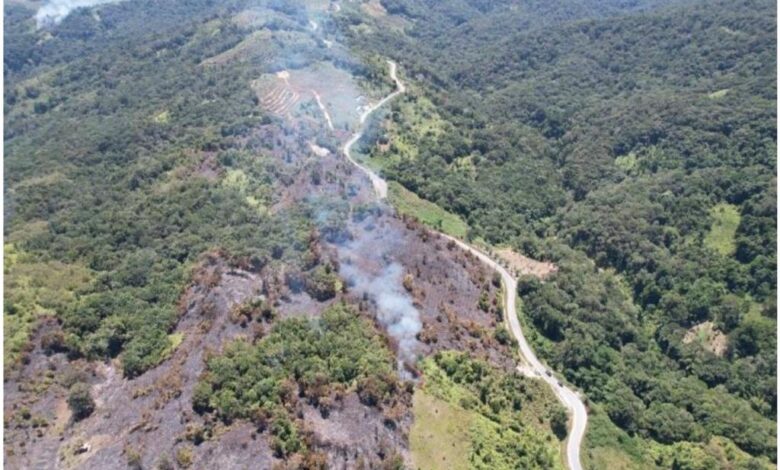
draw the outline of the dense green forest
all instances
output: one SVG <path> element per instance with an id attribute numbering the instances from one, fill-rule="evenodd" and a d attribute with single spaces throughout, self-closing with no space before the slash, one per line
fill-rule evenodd
<path id="1" fill-rule="evenodd" d="M 263 114 L 248 83 L 259 73 L 276 64 L 271 60 L 250 64 L 229 64 L 219 68 L 204 67 L 202 61 L 234 46 L 248 33 L 222 16 L 239 5 L 197 2 L 165 2 L 127 14 L 124 2 L 104 8 L 98 22 L 88 10 L 76 10 L 41 43 L 29 26 L 31 11 L 12 3 L 5 7 L 5 183 L 6 251 L 6 338 L 7 366 L 20 359 L 37 312 L 59 313 L 65 333 L 56 346 L 75 356 L 103 358 L 121 355 L 125 373 L 131 377 L 157 363 L 169 343 L 167 335 L 177 320 L 176 305 L 198 256 L 210 250 L 224 251 L 235 265 L 258 269 L 272 262 L 300 266 L 312 226 L 301 209 L 272 213 L 260 209 L 273 203 L 273 186 L 286 178 L 282 162 L 269 156 L 276 142 L 248 139 L 251 130 L 265 125 L 281 131 L 281 125 Z M 218 170 L 249 175 L 247 185 L 232 185 L 200 171 L 205 162 Z M 66 273 L 79 273 L 78 282 L 69 282 L 60 278 Z"/>
<path id="2" fill-rule="evenodd" d="M 354 47 L 379 51 L 397 60 L 414 87 L 382 125 L 386 147 L 371 151 L 371 160 L 391 179 L 468 221 L 470 238 L 511 245 L 527 255 L 556 262 L 560 270 L 544 283 L 529 277 L 519 282 L 525 321 L 539 333 L 536 342 L 544 357 L 592 400 L 604 406 L 611 420 L 625 431 L 663 443 L 706 442 L 713 436 L 725 436 L 753 455 L 776 460 L 776 14 L 773 2 L 533 2 L 519 6 L 511 2 L 436 2 L 405 0 L 384 0 L 384 9 L 407 20 L 403 29 L 374 28 L 370 34 L 353 34 Z"/>

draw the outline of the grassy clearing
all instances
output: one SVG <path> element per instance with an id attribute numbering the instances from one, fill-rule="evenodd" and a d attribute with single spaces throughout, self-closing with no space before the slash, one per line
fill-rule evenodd
<path id="1" fill-rule="evenodd" d="M 708 98 L 713 99 L 718 99 L 723 97 L 727 95 L 730 90 L 730 89 L 726 88 L 728 89 L 723 89 L 713 92 L 708 95 Z"/>
<path id="2" fill-rule="evenodd" d="M 705 246 L 714 250 L 725 256 L 729 256 L 733 255 L 736 249 L 735 234 L 740 222 L 740 214 L 738 208 L 733 205 L 725 203 L 720 203 L 713 207 L 710 212 L 713 223 L 709 232 L 704 239 Z"/>
<path id="3" fill-rule="evenodd" d="M 402 214 L 413 216 L 420 220 L 423 223 L 435 229 L 450 235 L 461 239 L 465 238 L 469 227 L 459 216 L 448 212 L 432 202 L 422 199 L 396 182 L 389 182 L 389 200 L 394 207 Z"/>
<path id="4" fill-rule="evenodd" d="M 153 116 L 153 122 L 160 124 L 165 124 L 169 122 L 170 120 L 170 114 L 168 110 L 165 110 Z"/>
<path id="5" fill-rule="evenodd" d="M 388 141 L 387 145 L 373 149 L 370 156 L 366 155 L 361 156 L 362 161 L 375 170 L 381 171 L 391 165 L 416 159 L 418 155 L 418 149 L 427 142 L 444 133 L 449 124 L 438 115 L 434 106 L 427 98 L 407 92 L 392 102 L 392 118 L 384 121 L 383 126 Z"/>
<path id="6" fill-rule="evenodd" d="M 673 468 L 681 468 L 695 470 L 705 470 L 713 468 L 741 468 L 776 469 L 776 466 L 765 459 L 756 459 L 740 449 L 731 441 L 722 437 L 714 437 L 704 443 L 682 442 L 670 445 L 664 445 L 648 439 L 630 435 L 612 423 L 604 411 L 598 406 L 592 406 L 589 416 L 588 431 L 585 439 L 583 456 L 585 468 L 592 469 L 639 470 L 649 470 Z"/>
<path id="7" fill-rule="evenodd" d="M 762 311 L 764 307 L 761 303 L 755 301 L 752 297 L 748 296 L 747 298 L 749 302 L 749 308 L 748 312 L 746 316 L 746 320 L 751 320 L 755 321 L 763 318 Z"/>
<path id="8" fill-rule="evenodd" d="M 92 278 L 91 271 L 82 266 L 62 263 L 57 261 L 39 262 L 26 253 L 18 250 L 13 244 L 4 244 L 5 259 L 4 274 L 5 303 L 3 319 L 5 366 L 15 362 L 28 342 L 30 333 L 34 328 L 39 315 L 58 315 L 75 297 L 75 291 L 87 286 Z"/>
<path id="9" fill-rule="evenodd" d="M 184 339 L 184 334 L 180 332 L 176 332 L 168 335 L 169 346 L 161 353 L 162 360 L 169 358 L 183 341 Z"/>
<path id="10" fill-rule="evenodd" d="M 616 166 L 627 172 L 634 170 L 637 166 L 637 162 L 638 162 L 636 154 L 634 152 L 630 152 L 629 154 L 617 157 L 615 161 Z"/>
<path id="11" fill-rule="evenodd" d="M 229 188 L 233 188 L 243 192 L 246 191 L 248 184 L 248 178 L 246 174 L 242 170 L 238 169 L 231 169 L 226 172 L 225 176 L 222 181 L 223 185 Z"/>
<path id="12" fill-rule="evenodd" d="M 421 362 L 424 380 L 423 388 L 415 393 L 414 413 L 415 419 L 411 435 L 411 449 L 416 468 L 425 469 L 450 468 L 503 469 L 526 468 L 561 469 L 560 441 L 552 434 L 548 418 L 557 403 L 549 389 L 540 381 L 508 374 L 460 353 L 446 352 Z"/>
<path id="13" fill-rule="evenodd" d="M 414 395 L 413 409 L 415 420 L 411 430 L 410 439 L 412 457 L 415 467 L 423 470 L 440 469 L 447 469 L 456 470 L 468 468 L 468 456 L 471 451 L 469 432 L 473 418 L 473 413 L 469 412 L 418 389 Z"/>
<path id="14" fill-rule="evenodd" d="M 589 414 L 588 431 L 585 437 L 583 453 L 585 468 L 598 469 L 606 468 L 618 470 L 634 470 L 653 469 L 658 468 L 648 459 L 643 448 L 644 444 L 641 439 L 632 437 L 612 423 L 606 414 L 599 408 L 594 406 Z"/>
<path id="15" fill-rule="evenodd" d="M 230 49 L 222 52 L 217 55 L 206 59 L 201 62 L 202 66 L 224 65 L 236 61 L 246 61 L 258 57 L 266 57 L 270 55 L 273 47 L 271 40 L 272 34 L 266 30 L 255 31 L 248 35 L 240 42 Z M 202 30 L 201 34 L 206 35 L 211 35 L 214 30 L 209 28 Z M 211 28 L 219 26 L 215 24 Z M 300 37 L 306 37 L 302 33 Z"/>
<path id="16" fill-rule="evenodd" d="M 417 158 L 420 146 L 444 133 L 449 125 L 446 121 L 442 120 L 432 102 L 423 96 L 417 95 L 412 92 L 407 92 L 393 103 L 393 118 L 385 122 L 389 146 L 386 150 L 375 152 L 371 159 L 381 161 L 380 165 L 385 166 L 392 162 L 396 162 Z"/>

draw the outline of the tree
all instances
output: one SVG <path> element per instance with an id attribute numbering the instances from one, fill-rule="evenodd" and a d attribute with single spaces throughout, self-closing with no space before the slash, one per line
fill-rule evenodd
<path id="1" fill-rule="evenodd" d="M 733 331 L 731 338 L 731 349 L 733 354 L 740 357 L 752 356 L 757 354 L 763 350 L 769 350 L 773 349 L 776 342 L 774 335 L 774 325 L 769 321 L 762 319 L 750 319 L 742 324 L 740 327 Z"/>
<path id="2" fill-rule="evenodd" d="M 615 380 L 609 384 L 617 390 L 606 396 L 605 400 L 607 413 L 613 422 L 630 433 L 636 432 L 641 421 L 643 413 L 645 409 L 644 403 L 638 398 L 634 394 L 629 388 Z"/>
<path id="3" fill-rule="evenodd" d="M 722 298 L 721 303 L 714 308 L 714 316 L 720 329 L 727 333 L 731 331 L 739 325 L 742 319 L 749 309 L 749 304 L 733 294 L 728 294 Z"/>
<path id="4" fill-rule="evenodd" d="M 70 388 L 68 399 L 68 404 L 75 420 L 81 420 L 91 415 L 95 408 L 95 403 L 91 395 L 90 386 L 83 382 L 78 382 Z"/>
<path id="5" fill-rule="evenodd" d="M 557 406 L 551 414 L 550 419 L 550 425 L 553 432 L 560 440 L 564 440 L 568 433 L 568 415 L 565 409 L 561 406 Z"/>
<path id="6" fill-rule="evenodd" d="M 645 426 L 653 438 L 663 443 L 670 444 L 675 442 L 694 439 L 694 434 L 695 422 L 693 416 L 686 410 L 669 403 L 665 403 L 653 402 L 645 414 Z"/>
<path id="7" fill-rule="evenodd" d="M 274 418 L 271 424 L 270 431 L 273 436 L 272 447 L 276 455 L 283 458 L 287 457 L 301 449 L 303 445 L 301 441 L 296 427 L 286 414 L 282 413 L 278 413 Z"/>
<path id="8" fill-rule="evenodd" d="M 306 290 L 311 296 L 320 301 L 328 300 L 336 296 L 336 295 L 342 287 L 342 283 L 330 264 L 319 266 L 309 274 L 306 280 Z"/>
<path id="9" fill-rule="evenodd" d="M 192 406 L 194 411 L 200 414 L 213 410 L 210 404 L 210 400 L 213 393 L 213 389 L 209 383 L 205 381 L 201 381 L 194 387 L 192 399 Z"/>

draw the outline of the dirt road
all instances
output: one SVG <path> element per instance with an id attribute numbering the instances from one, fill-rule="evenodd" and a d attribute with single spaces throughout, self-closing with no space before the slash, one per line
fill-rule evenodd
<path id="1" fill-rule="evenodd" d="M 334 131 L 334 126 L 330 115 L 327 109 L 321 99 L 320 95 L 315 90 L 311 90 L 312 93 L 318 105 L 326 120 L 328 126 L 331 131 Z"/>
<path id="2" fill-rule="evenodd" d="M 582 470 L 580 455 L 580 450 L 587 424 L 587 410 L 578 393 L 559 381 L 551 370 L 538 359 L 524 336 L 516 311 L 517 295 L 517 281 L 504 267 L 480 250 L 442 232 L 442 236 L 453 241 L 463 249 L 473 254 L 501 275 L 505 289 L 506 320 L 519 345 L 524 364 L 518 366 L 518 370 L 528 376 L 539 378 L 548 383 L 561 403 L 567 408 L 571 421 L 569 434 L 566 443 L 566 459 L 569 470 Z M 386 199 L 388 190 L 387 182 L 372 170 L 354 160 L 350 153 L 352 146 L 363 134 L 362 125 L 371 113 L 405 91 L 405 85 L 397 78 L 397 65 L 393 62 L 388 60 L 390 76 L 396 83 L 396 90 L 374 105 L 369 107 L 360 117 L 361 130 L 355 133 L 344 145 L 343 152 L 348 160 L 369 176 L 379 199 Z"/>

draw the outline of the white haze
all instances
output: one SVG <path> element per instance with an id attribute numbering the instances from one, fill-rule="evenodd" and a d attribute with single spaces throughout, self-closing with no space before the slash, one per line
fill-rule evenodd
<path id="1" fill-rule="evenodd" d="M 363 272 L 353 264 L 341 263 L 340 270 L 342 275 L 354 291 L 365 294 L 376 303 L 378 312 L 377 317 L 380 322 L 397 342 L 399 351 L 399 361 L 406 361 L 410 364 L 414 364 L 414 350 L 417 343 L 417 335 L 422 329 L 419 312 L 414 306 L 410 297 L 403 289 L 401 280 L 404 269 L 397 263 L 392 263 L 383 268 L 379 274 L 372 274 Z"/>
<path id="2" fill-rule="evenodd" d="M 41 7 L 36 13 L 35 17 L 38 28 L 59 23 L 69 15 L 72 10 L 83 7 L 90 7 L 106 3 L 116 2 L 120 0 L 49 0 L 46 4 Z"/>

